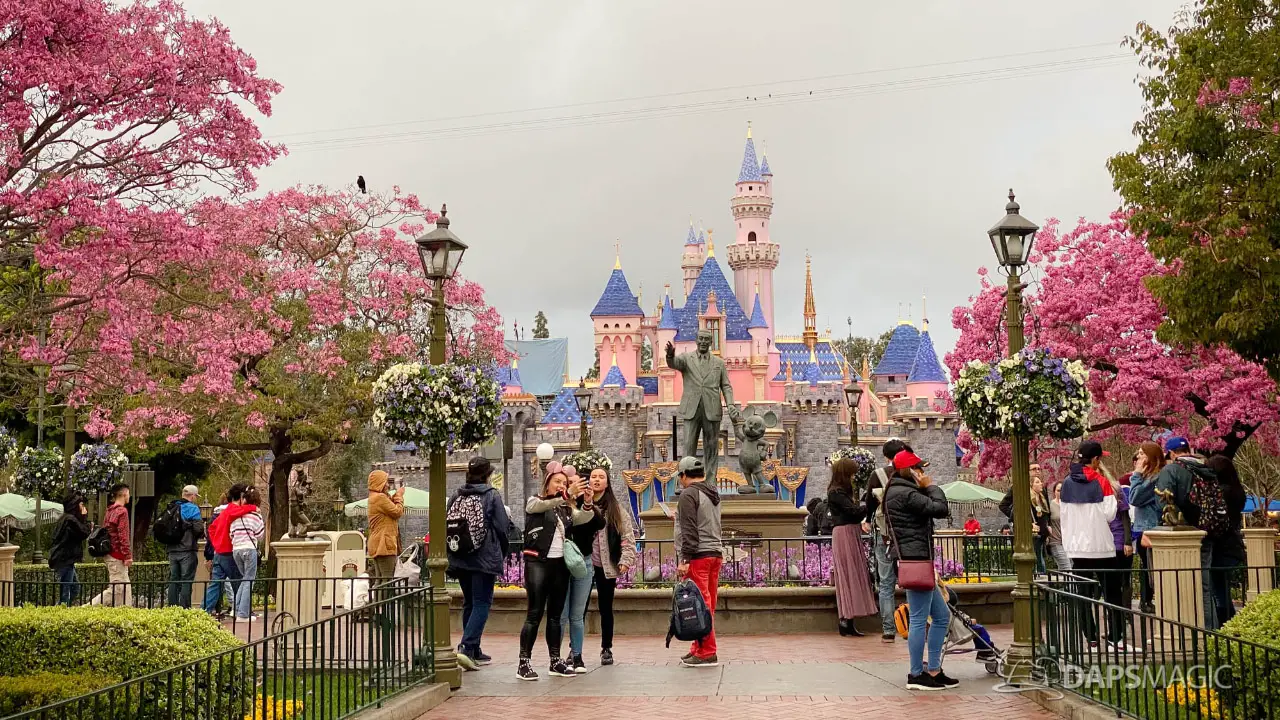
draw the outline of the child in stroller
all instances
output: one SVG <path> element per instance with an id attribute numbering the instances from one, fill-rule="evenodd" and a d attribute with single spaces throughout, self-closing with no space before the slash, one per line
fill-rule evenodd
<path id="1" fill-rule="evenodd" d="M 942 584 L 941 588 L 951 613 L 951 619 L 948 629 L 948 634 L 944 649 L 945 654 L 962 654 L 975 653 L 975 661 L 982 663 L 989 674 L 997 674 L 1004 655 L 995 645 L 985 627 L 957 607 L 957 595 Z M 896 629 L 901 637 L 906 638 L 908 633 L 909 607 L 904 603 L 898 607 L 894 614 Z M 972 647 L 967 646 L 972 640 Z"/>

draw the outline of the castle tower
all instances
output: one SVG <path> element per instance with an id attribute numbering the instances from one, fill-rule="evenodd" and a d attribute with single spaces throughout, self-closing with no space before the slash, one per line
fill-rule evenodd
<path id="1" fill-rule="evenodd" d="M 882 398 L 892 398 L 906 396 L 906 382 L 914 365 L 920 343 L 920 333 L 908 320 L 901 320 L 893 332 L 880 361 L 872 372 L 877 395 Z"/>
<path id="2" fill-rule="evenodd" d="M 759 285 L 764 317 L 772 333 L 775 328 L 773 272 L 779 263 L 780 246 L 770 241 L 769 226 L 773 204 L 772 193 L 772 174 L 766 159 L 763 165 L 758 162 L 750 125 L 748 124 L 746 143 L 735 194 L 730 203 L 736 226 L 735 241 L 726 247 L 729 266 L 735 274 L 734 284 L 736 296 L 740 299 L 749 298 L 754 287 Z"/>
<path id="3" fill-rule="evenodd" d="M 682 258 L 683 286 L 684 297 L 688 298 L 704 265 L 706 256 L 705 245 L 705 236 L 695 232 L 694 224 L 691 220 Z"/>
<path id="4" fill-rule="evenodd" d="M 600 298 L 591 313 L 594 329 L 594 340 L 597 356 L 602 362 L 610 356 L 605 354 L 606 349 L 616 348 L 619 353 L 616 364 L 627 380 L 633 384 L 638 374 L 643 337 L 642 326 L 644 315 L 637 298 L 631 291 L 624 274 L 618 257 L 615 261 L 615 266 Z"/>
<path id="5" fill-rule="evenodd" d="M 806 252 L 805 296 L 804 301 L 804 323 L 803 340 L 812 353 L 819 337 L 816 328 L 816 305 L 814 297 L 811 269 L 811 259 Z"/>
<path id="6" fill-rule="evenodd" d="M 939 361 L 929 333 L 927 317 L 922 317 L 922 325 L 916 355 L 906 382 L 906 394 L 914 406 L 919 406 L 922 401 L 930 405 L 935 399 L 939 391 L 945 390 L 948 385 L 946 375 Z"/>
<path id="7" fill-rule="evenodd" d="M 666 365 L 665 354 L 665 348 L 668 343 L 674 343 L 679 328 L 679 324 L 673 302 L 668 294 L 663 300 L 662 308 L 657 330 L 657 343 L 653 349 L 654 359 L 654 366 L 659 378 L 659 402 L 674 402 L 676 393 L 675 380 L 675 371 Z"/>

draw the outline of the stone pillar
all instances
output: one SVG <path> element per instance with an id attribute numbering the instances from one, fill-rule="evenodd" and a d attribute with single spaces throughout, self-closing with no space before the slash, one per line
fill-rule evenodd
<path id="1" fill-rule="evenodd" d="M 201 608 L 207 590 L 207 586 L 210 578 L 210 570 L 206 563 L 204 552 L 207 540 L 198 540 L 197 545 L 197 561 L 191 596 L 192 607 Z"/>
<path id="2" fill-rule="evenodd" d="M 1245 528 L 1243 532 L 1248 570 L 1246 602 L 1252 602 L 1260 595 L 1271 591 L 1274 587 L 1273 569 L 1276 565 L 1275 550 L 1277 531 L 1272 528 Z"/>
<path id="3" fill-rule="evenodd" d="M 18 549 L 18 545 L 0 545 L 0 607 L 12 607 L 14 600 L 14 560 Z"/>
<path id="4" fill-rule="evenodd" d="M 1150 538 L 1156 618 L 1200 628 L 1204 626 L 1204 607 L 1201 562 L 1201 545 L 1206 532 L 1198 530 L 1179 530 L 1162 528 L 1148 531 L 1143 535 Z M 1188 636 L 1170 625 L 1161 622 L 1157 649 L 1178 651 Z"/>
<path id="5" fill-rule="evenodd" d="M 284 540 L 270 544 L 276 554 L 278 584 L 277 597 L 277 608 L 280 613 L 286 613 L 283 630 L 315 622 L 318 618 L 318 614 L 321 578 L 324 574 L 323 561 L 325 552 L 329 549 L 330 543 L 322 540 Z"/>
<path id="6" fill-rule="evenodd" d="M 940 548 L 940 557 L 945 568 L 947 561 L 963 564 L 964 555 L 963 548 L 965 538 L 962 528 L 941 528 L 934 531 L 934 544 Z"/>

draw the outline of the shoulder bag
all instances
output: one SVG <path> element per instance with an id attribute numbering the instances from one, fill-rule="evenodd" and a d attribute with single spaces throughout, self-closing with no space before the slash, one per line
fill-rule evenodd
<path id="1" fill-rule="evenodd" d="M 888 532 L 897 559 L 898 569 L 897 576 L 899 585 L 905 590 L 925 592 L 934 590 L 936 586 L 936 577 L 932 554 L 932 547 L 930 547 L 930 557 L 926 560 L 904 560 L 901 555 L 895 531 L 892 526 L 891 515 L 888 511 L 887 502 L 890 495 L 886 487 L 883 497 L 883 516 L 888 527 Z"/>

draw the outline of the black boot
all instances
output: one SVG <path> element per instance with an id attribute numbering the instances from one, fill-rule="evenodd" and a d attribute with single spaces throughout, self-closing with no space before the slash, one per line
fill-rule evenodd
<path id="1" fill-rule="evenodd" d="M 838 625 L 840 636 L 850 636 L 861 637 L 865 634 L 858 630 L 853 620 L 840 619 Z"/>

